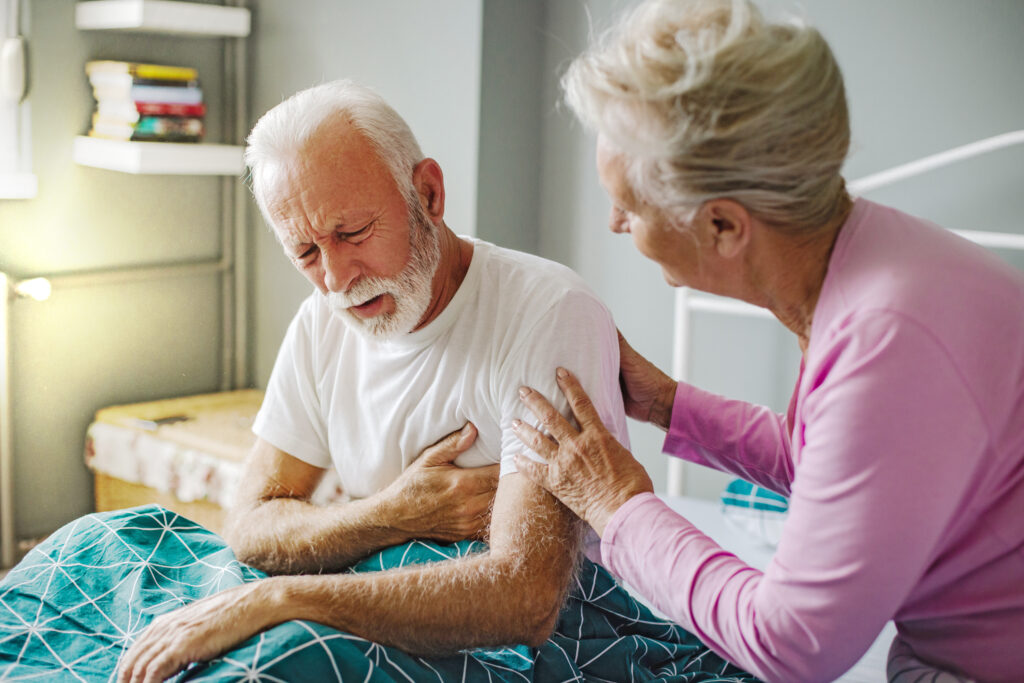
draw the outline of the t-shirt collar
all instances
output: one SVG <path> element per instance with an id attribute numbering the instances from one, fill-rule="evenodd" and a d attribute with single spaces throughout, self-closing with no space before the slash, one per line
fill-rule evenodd
<path id="1" fill-rule="evenodd" d="M 380 343 L 393 348 L 405 348 L 422 347 L 431 343 L 453 326 L 461 311 L 476 293 L 478 289 L 483 265 L 487 257 L 487 244 L 471 237 L 459 236 L 474 243 L 474 248 L 469 267 L 463 280 L 453 297 L 439 315 L 422 329 Z"/>

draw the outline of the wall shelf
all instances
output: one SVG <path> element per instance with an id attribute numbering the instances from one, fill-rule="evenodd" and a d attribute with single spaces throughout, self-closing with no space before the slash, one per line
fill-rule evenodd
<path id="1" fill-rule="evenodd" d="M 243 146 L 202 143 L 138 142 L 111 140 L 86 136 L 77 136 L 74 141 L 73 158 L 76 163 L 87 166 L 136 174 L 211 175 L 240 176 L 244 169 Z"/>
<path id="2" fill-rule="evenodd" d="M 75 22 L 77 29 L 181 36 L 180 49 L 186 55 L 192 38 L 219 38 L 223 52 L 224 80 L 223 139 L 234 144 L 151 142 L 130 142 L 80 136 L 74 139 L 72 158 L 77 164 L 124 173 L 187 176 L 217 176 L 222 190 L 221 216 L 223 327 L 221 390 L 245 385 L 248 375 L 248 338 L 246 334 L 248 293 L 247 254 L 248 228 L 246 211 L 250 201 L 244 182 L 238 182 L 244 173 L 244 137 L 249 125 L 247 104 L 247 41 L 240 39 L 250 35 L 252 15 L 248 7 L 252 0 L 220 0 L 219 4 L 178 0 L 82 0 L 75 3 Z"/>
<path id="3" fill-rule="evenodd" d="M 250 34 L 251 13 L 247 8 L 211 5 L 169 0 L 92 0 L 77 3 L 75 10 L 76 28 L 87 30 L 113 30 L 205 36 L 243 37 Z"/>

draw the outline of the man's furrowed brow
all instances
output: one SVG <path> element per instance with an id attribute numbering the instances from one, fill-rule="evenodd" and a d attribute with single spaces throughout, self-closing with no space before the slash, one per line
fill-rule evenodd
<path id="1" fill-rule="evenodd" d="M 360 208 L 358 209 L 351 209 L 341 212 L 334 218 L 333 225 L 333 230 L 344 230 L 364 227 L 367 223 L 379 217 L 384 211 L 374 208 Z"/>

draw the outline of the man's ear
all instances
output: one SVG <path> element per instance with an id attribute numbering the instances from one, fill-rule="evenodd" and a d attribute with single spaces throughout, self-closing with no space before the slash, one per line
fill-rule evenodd
<path id="1" fill-rule="evenodd" d="M 711 238 L 715 250 L 721 258 L 732 259 L 740 255 L 751 241 L 752 231 L 752 218 L 748 210 L 738 202 L 728 199 L 713 199 L 702 205 L 698 215 L 703 233 Z"/>
<path id="2" fill-rule="evenodd" d="M 419 196 L 421 205 L 428 216 L 434 224 L 440 226 L 443 220 L 445 203 L 445 193 L 443 175 L 438 162 L 431 158 L 425 158 L 416 165 L 413 170 L 413 183 Z"/>

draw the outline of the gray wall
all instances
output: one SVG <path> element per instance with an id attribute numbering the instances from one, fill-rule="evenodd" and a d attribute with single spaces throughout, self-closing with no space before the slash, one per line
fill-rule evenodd
<path id="1" fill-rule="evenodd" d="M 91 477 L 83 465 L 84 432 L 95 410 L 106 405 L 216 390 L 219 381 L 220 297 L 218 278 L 207 276 L 98 287 L 56 288 L 48 302 L 13 301 L 11 336 L 17 534 L 22 537 L 39 536 L 92 509 Z M 192 64 L 199 68 L 211 106 L 210 139 L 217 140 L 222 126 L 218 116 L 221 69 L 220 41 L 76 31 L 73 18 L 74 3 L 67 0 L 35 0 L 23 3 L 25 32 L 29 40 L 34 169 L 39 179 L 39 195 L 33 200 L 0 201 L 0 270 L 22 276 L 198 258 L 216 258 L 219 254 L 220 181 L 216 179 L 134 176 L 78 166 L 71 162 L 72 138 L 87 131 L 94 102 L 82 68 L 88 59 L 105 58 Z"/>
<path id="2" fill-rule="evenodd" d="M 39 197 L 25 201 L 0 201 L 0 269 L 20 277 L 76 272 L 130 265 L 218 257 L 221 183 L 217 178 L 134 176 L 78 166 L 71 161 L 72 137 L 86 132 L 94 103 L 82 67 L 88 59 L 107 58 L 198 66 L 210 108 L 207 139 L 218 142 L 221 134 L 222 40 L 75 30 L 74 3 L 67 0 L 24 1 L 24 33 L 30 42 L 33 169 L 39 177 Z M 14 301 L 11 325 L 17 536 L 26 538 L 44 534 L 92 508 L 91 478 L 82 460 L 85 430 L 95 411 L 102 406 L 218 390 L 220 378 L 221 293 L 216 275 L 99 287 L 57 288 L 48 302 Z M 440 160 L 449 189 L 446 218 L 455 231 L 475 232 L 482 9 L 481 0 L 333 2 L 252 2 L 255 31 L 251 37 L 252 109 L 257 116 L 293 92 L 328 79 L 351 76 L 376 88 L 407 118 L 427 154 Z M 264 384 L 288 321 L 310 288 L 288 264 L 253 208 L 252 212 L 251 377 Z"/>
<path id="3" fill-rule="evenodd" d="M 1020 86 L 1024 52 L 1024 4 L 1016 0 L 989 0 L 967 3 L 957 0 L 862 0 L 855 3 L 830 0 L 805 0 L 806 16 L 829 38 L 845 76 L 852 115 L 853 147 L 846 169 L 847 178 L 854 178 L 974 140 L 1024 127 L 1024 90 Z M 611 235 L 606 228 L 609 203 L 598 185 L 593 159 L 594 140 L 557 106 L 558 94 L 555 79 L 565 62 L 586 44 L 589 22 L 603 29 L 626 3 L 603 0 L 548 3 L 543 139 L 540 252 L 578 269 L 608 303 L 624 335 L 643 353 L 666 370 L 671 367 L 672 293 L 661 280 L 658 267 L 638 255 L 626 236 Z M 690 364 L 693 382 L 715 392 L 784 409 L 795 380 L 798 355 L 794 339 L 773 321 L 731 319 L 697 313 Z M 1024 147 L 1018 147 L 877 191 L 868 197 L 938 221 L 948 227 L 1023 232 L 1024 193 L 1020 193 Z M 635 454 L 648 466 L 659 489 L 665 482 L 665 459 L 658 455 L 664 435 L 652 428 L 635 426 L 631 432 Z M 719 491 L 724 477 L 697 467 L 688 467 L 688 493 L 713 498 Z M 762 6 L 792 8 L 796 3 L 763 1 Z M 1007 258 L 1024 266 L 1019 255 L 1007 254 Z"/>
<path id="4" fill-rule="evenodd" d="M 539 227 L 540 171 L 542 158 L 541 131 L 543 92 L 539 85 L 543 80 L 545 36 L 545 3 L 541 0 L 484 0 L 481 76 L 477 236 L 510 248 L 539 253 Z"/>
<path id="5" fill-rule="evenodd" d="M 446 221 L 455 232 L 473 234 L 476 220 L 482 0 L 434 0 L 411 3 L 401 0 L 330 0 L 294 2 L 260 0 L 254 3 L 252 111 L 258 116 L 295 91 L 332 79 L 351 77 L 377 90 L 408 121 L 425 154 L 440 161 L 446 180 Z M 313 290 L 282 255 L 281 249 L 253 207 L 255 239 L 253 307 L 255 375 L 257 384 L 264 386 L 285 331 L 300 301 Z"/>

